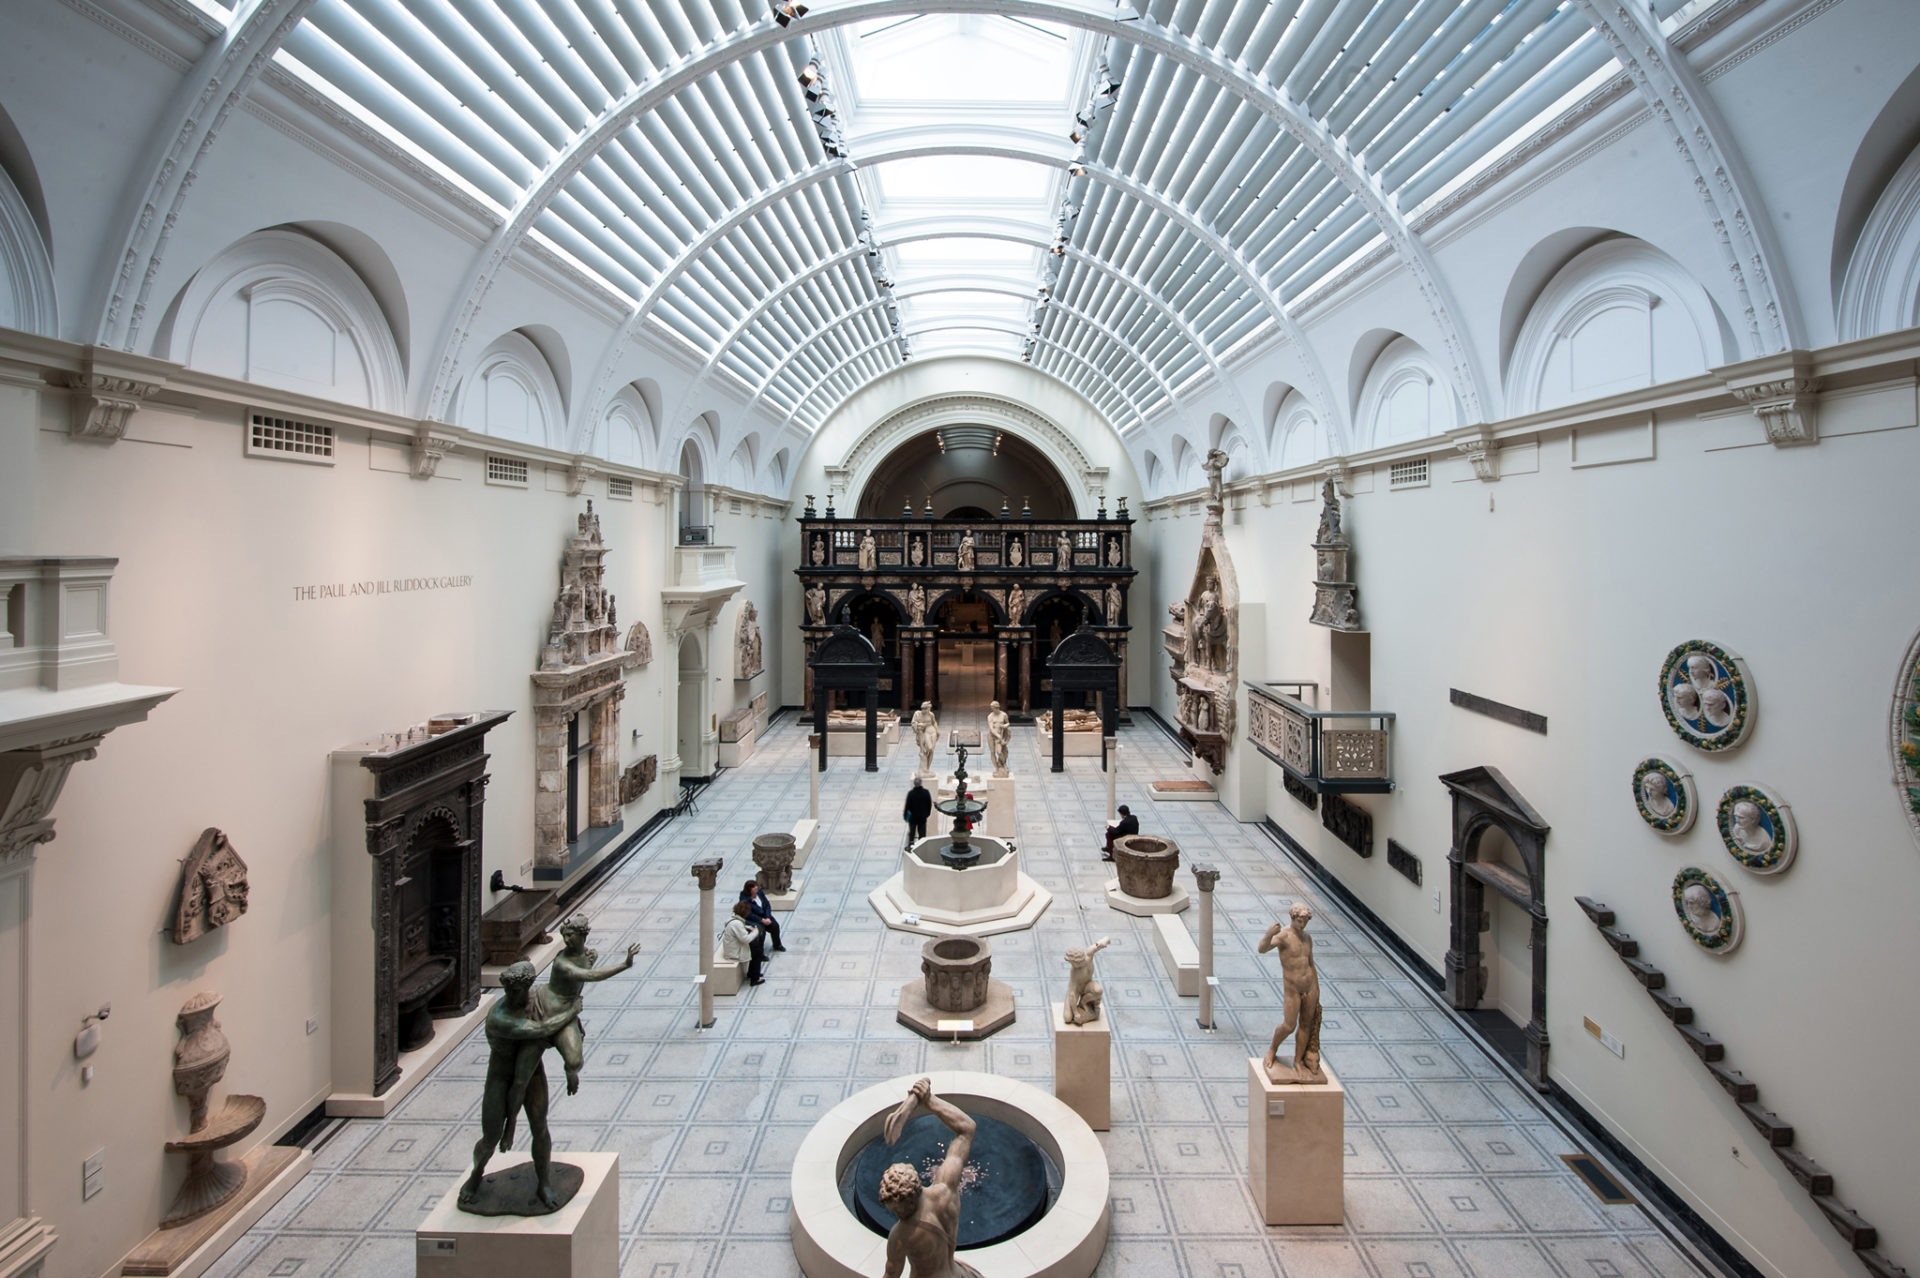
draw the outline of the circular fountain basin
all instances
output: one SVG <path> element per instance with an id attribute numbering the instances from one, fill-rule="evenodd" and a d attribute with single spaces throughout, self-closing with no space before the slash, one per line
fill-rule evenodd
<path id="1" fill-rule="evenodd" d="M 940 1071 L 929 1074 L 934 1092 L 975 1118 L 992 1118 L 1032 1143 L 1057 1172 L 1058 1182 L 1041 1215 L 1018 1234 L 964 1251 L 964 1259 L 986 1278 L 1089 1278 L 1103 1254 L 1110 1224 L 1109 1173 L 1104 1149 L 1084 1119 L 1050 1094 L 1019 1080 L 965 1071 Z M 907 1094 L 914 1077 L 902 1076 L 873 1086 L 843 1101 L 813 1126 L 796 1154 L 790 1176 L 790 1230 L 796 1259 L 807 1278 L 882 1278 L 886 1261 L 886 1237 L 867 1226 L 841 1196 L 841 1182 L 869 1144 L 881 1138 L 885 1118 Z M 962 1212 L 967 1212 L 967 1193 L 962 1187 Z"/>
<path id="2" fill-rule="evenodd" d="M 1002 1242 L 1024 1232 L 1043 1217 L 1059 1187 L 1059 1174 L 1035 1142 L 1006 1124 L 980 1114 L 963 1176 L 957 1249 L 965 1251 Z M 898 1219 L 879 1199 L 880 1177 L 892 1163 L 906 1163 L 920 1172 L 924 1185 L 944 1160 L 953 1133 L 931 1114 L 922 1114 L 909 1122 L 899 1141 L 889 1147 L 882 1133 L 868 1142 L 848 1165 L 840 1181 L 841 1198 L 865 1226 L 884 1238 Z"/>

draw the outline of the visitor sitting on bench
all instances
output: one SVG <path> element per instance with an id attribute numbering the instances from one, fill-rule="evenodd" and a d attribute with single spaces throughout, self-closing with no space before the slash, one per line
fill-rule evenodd
<path id="1" fill-rule="evenodd" d="M 755 880 L 747 880 L 738 899 L 749 906 L 748 923 L 763 930 L 772 941 L 771 952 L 785 952 L 786 948 L 782 942 L 780 925 L 775 918 L 768 896 Z"/>
<path id="2" fill-rule="evenodd" d="M 1139 834 L 1139 819 L 1131 813 L 1127 805 L 1123 804 L 1118 806 L 1119 819 L 1117 823 L 1106 828 L 1103 860 L 1111 861 L 1113 857 L 1112 851 L 1115 838 Z"/>

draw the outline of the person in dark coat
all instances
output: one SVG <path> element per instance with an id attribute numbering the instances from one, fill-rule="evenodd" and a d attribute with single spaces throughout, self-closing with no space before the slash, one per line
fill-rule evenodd
<path id="1" fill-rule="evenodd" d="M 906 796 L 904 818 L 908 824 L 908 841 L 926 837 L 928 821 L 933 808 L 933 797 L 916 775 L 913 785 Z"/>
<path id="2" fill-rule="evenodd" d="M 1103 860 L 1111 861 L 1113 857 L 1112 850 L 1115 839 L 1139 833 L 1139 822 L 1137 817 L 1131 813 L 1129 807 L 1123 804 L 1118 807 L 1119 819 L 1116 824 L 1106 828 Z"/>
<path id="3" fill-rule="evenodd" d="M 771 951 L 776 952 L 785 952 L 780 926 L 774 914 L 768 897 L 755 880 L 747 880 L 738 899 L 749 906 L 749 924 L 761 929 L 771 940 Z"/>

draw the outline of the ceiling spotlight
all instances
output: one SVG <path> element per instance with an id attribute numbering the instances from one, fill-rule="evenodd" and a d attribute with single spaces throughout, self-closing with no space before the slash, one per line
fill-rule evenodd
<path id="1" fill-rule="evenodd" d="M 818 61 L 810 61 L 799 73 L 799 81 L 803 86 L 812 87 L 821 79 L 821 69 Z"/>
<path id="2" fill-rule="evenodd" d="M 1075 162 L 1069 165 L 1068 171 L 1071 177 L 1077 178 L 1085 176 L 1088 171 L 1085 165 L 1079 162 Z"/>
<path id="3" fill-rule="evenodd" d="M 776 22 L 783 28 L 804 15 L 808 12 L 808 6 L 791 0 L 783 0 L 775 5 L 773 11 Z"/>
<path id="4" fill-rule="evenodd" d="M 1084 126 L 1078 126 L 1068 134 L 1073 143 L 1077 144 L 1083 141 L 1086 135 L 1086 131 Z"/>
<path id="5" fill-rule="evenodd" d="M 1121 87 L 1121 82 L 1108 78 L 1096 85 L 1095 91 L 1097 96 L 1110 99 L 1116 97 Z"/>

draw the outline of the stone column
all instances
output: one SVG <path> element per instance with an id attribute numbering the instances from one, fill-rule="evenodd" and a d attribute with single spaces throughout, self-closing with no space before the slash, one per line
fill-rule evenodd
<path id="1" fill-rule="evenodd" d="M 1104 752 L 1103 765 L 1106 775 L 1107 822 L 1111 824 L 1117 820 L 1116 801 L 1117 764 L 1118 743 L 1117 737 L 1107 736 L 1102 739 Z"/>
<path id="2" fill-rule="evenodd" d="M 993 699 L 1001 701 L 1004 705 L 1008 699 L 1008 644 L 1005 634 L 996 636 L 995 653 L 995 675 Z"/>
<path id="3" fill-rule="evenodd" d="M 819 777 L 820 765 L 808 767 L 809 783 L 809 819 L 817 822 L 819 818 Z M 825 734 L 824 730 L 809 735 L 808 748 L 823 760 L 824 756 L 822 752 L 825 742 Z"/>
<path id="4" fill-rule="evenodd" d="M 1016 646 L 1016 659 L 1018 667 L 1019 697 L 1020 708 L 1023 715 L 1031 713 L 1031 668 L 1032 642 L 1030 638 L 1021 640 Z"/>
<path id="5" fill-rule="evenodd" d="M 898 692 L 898 706 L 903 716 L 911 714 L 914 654 L 917 645 L 901 634 L 898 640 L 899 655 Z"/>
<path id="6" fill-rule="evenodd" d="M 922 641 L 921 648 L 922 682 L 922 699 L 937 702 L 937 692 L 935 684 L 935 663 L 938 644 Z"/>
<path id="7" fill-rule="evenodd" d="M 1215 1029 L 1213 1013 L 1213 985 L 1214 947 L 1213 942 L 1214 888 L 1220 876 L 1220 870 L 1211 864 L 1195 863 L 1190 867 L 1196 879 L 1200 895 L 1199 923 L 1197 947 L 1199 954 L 1198 1024 L 1205 1029 Z"/>
<path id="8" fill-rule="evenodd" d="M 700 893 L 698 946 L 699 950 L 699 972 L 702 978 L 700 989 L 700 1010 L 697 1028 L 710 1028 L 714 1024 L 713 957 L 715 943 L 715 917 L 714 894 L 718 873 L 724 866 L 723 858 L 710 858 L 692 863 L 691 872 L 697 881 Z"/>

